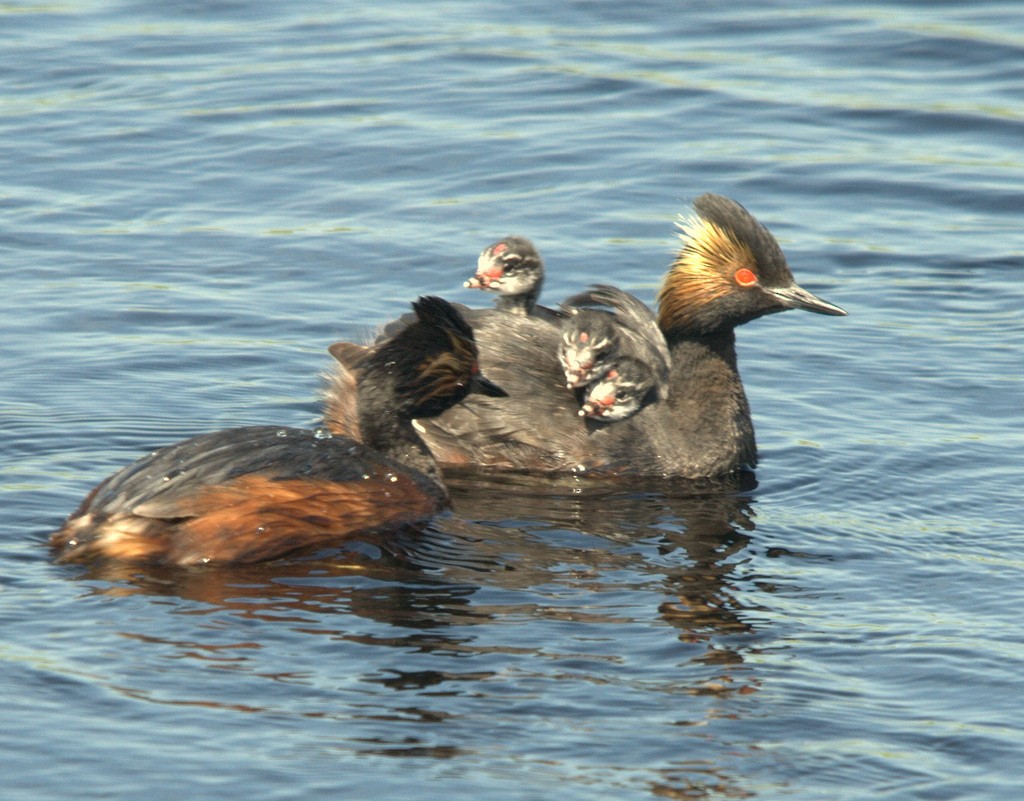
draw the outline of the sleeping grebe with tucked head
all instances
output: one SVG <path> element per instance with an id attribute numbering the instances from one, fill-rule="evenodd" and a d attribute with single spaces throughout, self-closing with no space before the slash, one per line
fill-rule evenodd
<path id="1" fill-rule="evenodd" d="M 267 426 L 236 428 L 199 436 L 158 450 L 109 477 L 93 490 L 50 540 L 61 562 L 115 559 L 178 565 L 255 562 L 339 544 L 360 533 L 388 531 L 427 519 L 443 507 L 448 498 L 435 460 L 417 433 L 413 421 L 431 419 L 475 392 L 499 397 L 504 391 L 479 374 L 474 334 L 455 308 L 440 298 L 425 297 L 412 304 L 417 320 L 388 341 L 360 351 L 352 360 L 361 442 L 326 432 Z"/>
<path id="2" fill-rule="evenodd" d="M 739 202 L 708 193 L 694 201 L 694 216 L 680 224 L 681 247 L 658 292 L 658 328 L 665 339 L 670 357 L 666 399 L 645 405 L 629 418 L 607 425 L 579 415 L 580 401 L 565 388 L 566 378 L 557 355 L 562 330 L 560 324 L 547 324 L 535 318 L 476 311 L 472 318 L 482 369 L 509 393 L 503 398 L 474 396 L 435 418 L 421 421 L 424 439 L 441 464 L 457 464 L 498 469 L 551 472 L 598 472 L 698 479 L 721 476 L 756 466 L 757 452 L 749 407 L 737 366 L 735 328 L 758 317 L 790 309 L 802 309 L 826 315 L 846 315 L 842 309 L 816 297 L 797 285 L 775 238 Z M 328 395 L 328 403 L 336 405 L 346 396 L 343 386 Z M 511 325 L 509 320 L 523 320 L 524 326 Z"/>

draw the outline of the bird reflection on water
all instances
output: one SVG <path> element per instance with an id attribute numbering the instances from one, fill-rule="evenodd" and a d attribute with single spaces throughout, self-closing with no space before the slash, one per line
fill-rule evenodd
<path id="1" fill-rule="evenodd" d="M 755 525 L 750 495 L 757 484 L 752 474 L 742 473 L 727 478 L 700 482 L 595 480 L 580 481 L 570 477 L 501 476 L 482 482 L 479 473 L 467 472 L 464 477 L 449 471 L 447 480 L 453 495 L 453 506 L 460 519 L 504 521 L 504 527 L 521 510 L 529 510 L 527 520 L 544 520 L 544 525 L 566 532 L 577 532 L 624 546 L 644 544 L 644 550 L 599 547 L 601 543 L 586 539 L 568 555 L 544 541 L 517 565 L 506 564 L 505 570 L 532 571 L 532 583 L 539 585 L 550 579 L 550 572 L 567 567 L 599 577 L 604 571 L 629 568 L 645 579 L 658 574 L 668 597 L 658 608 L 664 620 L 680 630 L 680 640 L 698 641 L 718 632 L 734 633 L 747 630 L 740 605 L 731 592 L 731 575 L 737 556 L 746 548 Z M 488 541 L 502 551 L 502 539 L 497 536 Z"/>
<path id="2" fill-rule="evenodd" d="M 719 633 L 738 633 L 750 630 L 733 590 L 733 568 L 749 542 L 755 524 L 750 494 L 755 480 L 749 475 L 701 485 L 659 482 L 597 481 L 509 474 L 491 477 L 475 472 L 448 471 L 445 476 L 452 495 L 453 512 L 428 526 L 375 537 L 369 534 L 350 546 L 306 557 L 255 565 L 187 569 L 107 563 L 94 563 L 82 577 L 110 582 L 96 591 L 112 594 L 140 593 L 176 596 L 258 619 L 315 622 L 307 616 L 344 612 L 404 629 L 391 644 L 467 648 L 464 626 L 494 623 L 503 614 L 500 606 L 475 601 L 482 589 L 498 588 L 524 594 L 516 610 L 551 616 L 550 593 L 539 596 L 532 591 L 547 584 L 581 584 L 597 592 L 620 588 L 625 574 L 637 586 L 648 586 L 653 575 L 661 582 L 665 597 L 657 611 L 685 642 L 704 641 Z M 594 617 L 596 613 L 573 607 L 565 613 L 575 619 Z M 607 621 L 616 617 L 605 612 L 595 616 Z"/>
<path id="3" fill-rule="evenodd" d="M 501 716 L 506 731 L 557 725 L 569 732 L 588 726 L 571 703 L 557 711 L 527 699 L 553 697 L 576 686 L 614 685 L 609 692 L 627 706 L 639 687 L 662 698 L 669 724 L 662 734 L 693 758 L 685 765 L 659 772 L 658 787 L 686 793 L 697 784 L 719 787 L 719 796 L 730 796 L 737 783 L 714 757 L 698 758 L 693 737 L 712 719 L 749 707 L 732 699 L 756 693 L 760 681 L 746 657 L 761 639 L 742 600 L 742 568 L 754 528 L 750 477 L 716 487 L 587 480 L 508 474 L 492 477 L 448 471 L 453 510 L 425 527 L 306 557 L 252 565 L 186 568 L 94 563 L 81 576 L 99 593 L 174 598 L 185 629 L 154 634 L 133 617 L 118 623 L 122 634 L 184 672 L 153 688 L 145 685 L 116 688 L 136 698 L 264 715 L 293 714 L 343 722 L 346 734 L 331 747 L 372 755 L 481 759 L 501 746 L 491 718 Z M 212 667 L 234 676 L 197 682 L 195 669 Z"/>

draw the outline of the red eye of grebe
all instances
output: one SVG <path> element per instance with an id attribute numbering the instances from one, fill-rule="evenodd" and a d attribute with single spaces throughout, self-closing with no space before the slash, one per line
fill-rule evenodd
<path id="1" fill-rule="evenodd" d="M 758 279 L 755 273 L 751 270 L 747 268 L 742 268 L 737 270 L 734 277 L 737 284 L 744 287 L 753 285 L 757 283 Z"/>

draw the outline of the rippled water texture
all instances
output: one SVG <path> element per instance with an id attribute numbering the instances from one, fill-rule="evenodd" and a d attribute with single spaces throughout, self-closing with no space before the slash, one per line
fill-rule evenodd
<path id="1" fill-rule="evenodd" d="M 1022 466 L 1024 24 L 1014 3 L 781 4 L 401 2 L 369 4 L 96 2 L 0 5 L 0 231 L 3 472 L 0 526 L 0 765 L 5 799 L 351 798 L 494 799 L 1007 799 L 1019 796 L 1024 747 L 1021 489 Z M 486 299 L 461 287 L 482 247 L 509 232 L 532 237 L 548 261 L 547 303 L 596 281 L 616 283 L 651 301 L 674 248 L 673 218 L 705 190 L 739 199 L 777 234 L 802 285 L 849 310 L 848 319 L 787 312 L 741 328 L 737 345 L 762 451 L 757 488 L 692 497 L 674 488 L 451 476 L 455 507 L 420 535 L 363 544 L 332 559 L 194 572 L 54 566 L 44 540 L 98 480 L 139 454 L 189 435 L 237 424 L 315 425 L 327 343 L 364 337 L 427 292 L 482 306 Z"/>

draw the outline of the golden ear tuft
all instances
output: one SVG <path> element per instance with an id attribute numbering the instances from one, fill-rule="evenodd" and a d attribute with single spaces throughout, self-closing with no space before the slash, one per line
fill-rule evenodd
<path id="1" fill-rule="evenodd" d="M 729 230 L 696 215 L 676 221 L 682 246 L 668 272 L 658 296 L 659 308 L 659 325 L 663 331 L 687 325 L 701 308 L 733 291 L 735 286 L 734 276 L 739 269 L 755 270 L 756 261 L 749 247 L 735 238 Z"/>
<path id="2" fill-rule="evenodd" d="M 746 268 L 756 272 L 756 260 L 749 246 L 735 237 L 729 230 L 698 216 L 678 220 L 677 224 L 683 244 L 673 268 L 678 265 L 684 266 L 693 271 L 712 271 L 727 279 L 739 269 Z"/>

